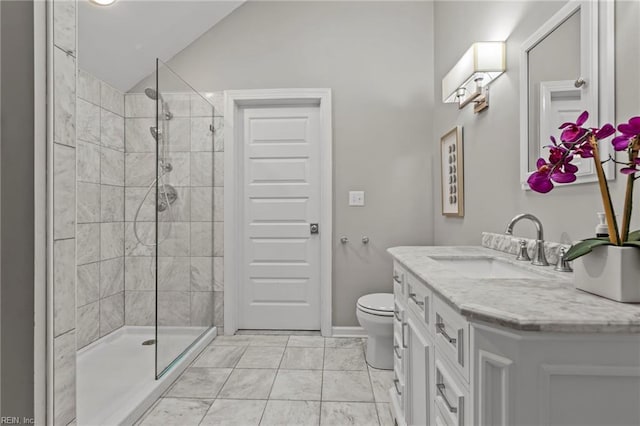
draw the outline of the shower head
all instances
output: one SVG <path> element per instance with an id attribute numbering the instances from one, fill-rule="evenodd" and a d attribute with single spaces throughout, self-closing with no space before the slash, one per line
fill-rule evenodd
<path id="1" fill-rule="evenodd" d="M 145 92 L 146 96 L 153 100 L 157 100 L 158 98 L 158 93 L 155 89 L 151 88 L 146 88 L 144 92 Z M 160 98 L 162 101 L 162 97 L 160 94 Z"/>
<path id="2" fill-rule="evenodd" d="M 152 100 L 157 101 L 159 97 L 161 104 L 164 117 L 167 121 L 173 118 L 173 114 L 169 110 L 167 103 L 164 100 L 161 94 L 153 88 L 146 88 L 144 92 L 146 96 Z"/>

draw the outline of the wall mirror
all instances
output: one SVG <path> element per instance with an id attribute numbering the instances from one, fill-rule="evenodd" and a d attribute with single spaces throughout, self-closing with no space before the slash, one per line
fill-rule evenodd
<path id="1" fill-rule="evenodd" d="M 558 126 L 565 121 L 573 122 L 583 110 L 589 111 L 590 117 L 585 126 L 595 127 L 614 122 L 615 91 L 614 78 L 614 1 L 574 0 L 564 6 L 523 43 L 520 53 L 520 163 L 522 189 L 529 189 L 526 182 L 529 175 L 536 170 L 536 162 L 539 157 L 548 157 L 548 152 L 544 147 L 550 143 L 549 136 L 559 136 Z M 580 169 L 573 184 L 598 181 L 592 159 L 575 159 L 574 162 Z M 604 143 L 600 145 L 601 156 L 604 160 L 614 153 L 610 144 Z M 612 180 L 615 175 L 615 165 L 610 161 L 604 165 L 606 176 Z"/>

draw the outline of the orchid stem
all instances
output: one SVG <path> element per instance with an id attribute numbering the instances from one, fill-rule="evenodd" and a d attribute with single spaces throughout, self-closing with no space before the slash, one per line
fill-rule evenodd
<path id="1" fill-rule="evenodd" d="M 617 246 L 621 245 L 614 211 L 608 186 L 600 158 L 600 155 L 597 140 L 594 135 L 589 135 L 589 142 L 593 149 L 593 153 L 596 171 L 597 173 L 599 184 L 609 232 L 609 238 L 611 243 Z"/>
<path id="2" fill-rule="evenodd" d="M 630 174 L 627 179 L 623 216 L 623 222 L 621 232 L 622 241 L 625 242 L 628 240 L 632 209 L 632 203 L 634 184 L 636 178 L 634 174 Z M 640 139 L 637 135 L 631 144 L 631 148 L 629 154 L 629 164 L 633 165 L 638 157 L 640 146 Z"/>

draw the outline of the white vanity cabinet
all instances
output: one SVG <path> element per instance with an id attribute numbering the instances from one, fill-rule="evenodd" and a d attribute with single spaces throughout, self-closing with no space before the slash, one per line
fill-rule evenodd
<path id="1" fill-rule="evenodd" d="M 396 425 L 440 425 L 444 426 L 509 425 L 640 425 L 640 309 L 635 328 L 629 322 L 616 328 L 611 321 L 602 325 L 608 332 L 583 332 L 579 329 L 563 330 L 562 319 L 569 313 L 560 311 L 553 331 L 535 329 L 530 325 L 512 329 L 504 312 L 496 313 L 478 304 L 477 311 L 495 314 L 495 318 L 485 318 L 478 314 L 469 319 L 460 313 L 452 302 L 444 300 L 440 287 L 432 284 L 423 270 L 418 273 L 396 260 L 394 264 L 394 292 L 396 315 L 394 322 L 395 384 L 390 390 L 392 411 Z M 610 306 L 614 311 L 619 305 L 612 302 Z M 446 281 L 438 276 L 438 285 Z M 593 326 L 586 321 L 584 327 Z"/>

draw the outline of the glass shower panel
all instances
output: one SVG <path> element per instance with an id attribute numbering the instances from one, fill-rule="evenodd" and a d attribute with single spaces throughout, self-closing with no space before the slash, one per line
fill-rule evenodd
<path id="1" fill-rule="evenodd" d="M 157 183 L 156 188 L 157 205 L 156 296 L 156 376 L 160 377 L 165 372 L 208 330 L 213 326 L 214 310 L 213 306 L 213 243 L 214 163 L 213 159 L 214 109 L 211 103 L 161 61 L 157 59 L 156 92 Z"/>

